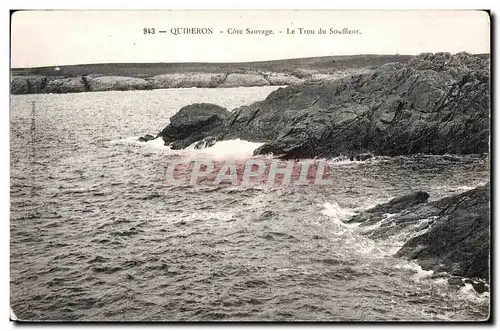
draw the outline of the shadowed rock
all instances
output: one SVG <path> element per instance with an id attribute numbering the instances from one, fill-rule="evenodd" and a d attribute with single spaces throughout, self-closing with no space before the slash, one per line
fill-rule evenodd
<path id="1" fill-rule="evenodd" d="M 429 231 L 408 241 L 395 256 L 416 259 L 423 268 L 438 271 L 445 271 L 453 275 L 469 277 L 478 277 L 489 280 L 490 228 L 490 188 L 488 183 L 487 185 L 450 197 L 431 203 L 440 211 L 436 214 L 437 218 Z"/>
<path id="2" fill-rule="evenodd" d="M 396 256 L 416 260 L 425 269 L 440 272 L 446 272 L 452 275 L 467 277 L 478 277 L 489 280 L 490 225 L 489 184 L 460 194 L 429 202 L 427 193 L 419 192 L 401 197 L 379 205 L 351 218 L 348 222 L 360 222 L 359 230 L 363 234 L 373 239 L 391 240 L 394 235 L 400 237 L 402 233 L 415 232 L 424 233 L 409 239 L 397 253 Z M 482 285 L 477 283 L 470 283 L 480 290 Z M 371 227 L 378 222 L 378 227 Z M 457 279 L 449 281 L 456 283 Z"/>
<path id="3" fill-rule="evenodd" d="M 376 155 L 439 154 L 483 153 L 489 151 L 489 111 L 490 107 L 489 60 L 464 53 L 453 55 L 446 53 L 422 54 L 405 63 L 387 63 L 372 72 L 324 83 L 297 85 L 279 89 L 269 95 L 265 100 L 234 110 L 217 140 L 240 139 L 264 143 L 253 154 L 265 154 L 272 153 L 283 158 L 329 157 L 369 152 Z"/>
<path id="4" fill-rule="evenodd" d="M 373 158 L 373 155 L 369 153 L 359 153 L 359 154 L 351 156 L 350 159 L 352 161 L 365 161 L 369 159 Z"/>
<path id="5" fill-rule="evenodd" d="M 227 109 L 213 104 L 203 103 L 197 103 L 182 108 L 170 119 L 170 123 L 157 135 L 163 138 L 165 145 L 171 145 L 171 149 L 182 149 L 209 136 L 215 136 L 219 134 L 222 129 L 224 120 L 229 117 L 230 113 Z"/>

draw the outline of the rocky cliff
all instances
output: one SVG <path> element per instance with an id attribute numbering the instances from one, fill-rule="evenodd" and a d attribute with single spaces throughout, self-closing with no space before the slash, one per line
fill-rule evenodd
<path id="1" fill-rule="evenodd" d="M 461 154 L 489 152 L 490 120 L 490 76 L 489 60 L 464 53 L 453 55 L 446 53 L 422 54 L 405 63 L 388 63 L 371 72 L 347 77 L 328 82 L 322 81 L 294 85 L 274 91 L 265 100 L 235 109 L 223 123 L 216 140 L 240 139 L 264 143 L 254 154 L 273 154 L 282 158 L 300 158 L 350 156 L 366 153 L 390 156 L 422 153 L 429 154 Z"/>
<path id="2" fill-rule="evenodd" d="M 369 152 L 379 155 L 395 155 L 421 153 L 435 154 L 454 153 L 483 153 L 489 150 L 490 71 L 489 60 L 464 53 L 453 55 L 446 53 L 422 54 L 405 63 L 387 63 L 370 73 L 357 75 L 333 81 L 298 85 L 279 89 L 260 102 L 234 110 L 218 139 L 231 139 L 238 138 L 266 143 L 254 152 L 260 154 L 272 153 L 285 158 L 296 158 L 322 156 L 327 157 L 345 154 Z"/>
<path id="3" fill-rule="evenodd" d="M 230 112 L 226 109 L 217 105 L 204 103 L 194 104 L 184 107 L 170 119 L 170 124 L 163 129 L 157 136 L 162 137 L 166 145 L 171 145 L 171 149 L 183 149 L 189 146 L 195 142 L 200 141 L 208 137 L 213 137 L 219 134 L 223 126 L 223 122 L 230 116 Z"/>
<path id="4" fill-rule="evenodd" d="M 413 211 L 414 219 L 435 216 L 433 224 L 427 232 L 408 241 L 395 256 L 415 259 L 425 269 L 431 269 L 437 271 L 445 271 L 453 275 L 469 277 L 478 277 L 489 280 L 490 247 L 490 185 L 488 184 L 472 190 L 427 204 L 421 205 Z"/>

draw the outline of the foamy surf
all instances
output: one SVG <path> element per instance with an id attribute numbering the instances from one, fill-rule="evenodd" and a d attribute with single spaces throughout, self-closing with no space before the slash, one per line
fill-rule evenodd
<path id="1" fill-rule="evenodd" d="M 323 206 L 322 214 L 328 216 L 331 221 L 333 226 L 330 230 L 335 234 L 336 239 L 344 243 L 345 247 L 348 247 L 354 253 L 364 256 L 368 255 L 373 258 L 382 258 L 386 256 L 386 252 L 381 249 L 375 241 L 358 233 L 355 229 L 359 224 L 355 224 L 343 223 L 348 219 L 356 214 L 352 209 L 343 208 L 335 202 L 325 202 Z"/>
<path id="2" fill-rule="evenodd" d="M 171 148 L 169 146 L 165 146 L 163 139 L 160 137 L 156 138 L 156 139 L 145 142 L 143 142 L 139 141 L 140 136 L 132 136 L 134 137 L 130 137 L 119 139 L 109 141 L 109 144 L 114 145 L 129 145 L 140 146 L 145 147 L 149 149 L 165 151 L 171 151 Z"/>
<path id="3" fill-rule="evenodd" d="M 478 293 L 470 283 L 466 283 L 464 286 L 459 289 L 458 294 L 459 298 L 474 302 L 479 304 L 483 303 L 488 303 L 490 298 L 490 292 L 486 291 L 482 293 Z"/>
<path id="4" fill-rule="evenodd" d="M 337 203 L 335 202 L 329 203 L 331 202 L 327 202 L 323 204 L 323 209 L 321 213 L 332 218 L 333 219 L 337 221 L 341 221 L 341 225 L 347 228 L 349 228 L 353 226 L 350 224 L 344 223 L 342 222 L 355 215 L 356 213 L 349 209 L 343 208 Z"/>
<path id="5" fill-rule="evenodd" d="M 139 136 L 134 136 L 121 139 L 111 140 L 108 144 L 117 145 L 131 145 L 144 147 L 152 150 L 156 150 L 163 153 L 187 156 L 189 160 L 198 159 L 225 160 L 242 160 L 252 158 L 254 150 L 261 146 L 264 143 L 258 143 L 237 139 L 217 142 L 212 146 L 201 149 L 195 149 L 196 142 L 184 149 L 178 150 L 172 150 L 169 146 L 165 146 L 163 139 L 161 137 L 145 142 L 139 141 Z"/>
<path id="6" fill-rule="evenodd" d="M 189 158 L 199 158 L 217 160 L 242 160 L 252 158 L 254 150 L 264 144 L 262 143 L 256 143 L 238 139 L 233 140 L 219 141 L 212 146 L 202 149 L 195 149 L 193 144 L 185 150 Z"/>

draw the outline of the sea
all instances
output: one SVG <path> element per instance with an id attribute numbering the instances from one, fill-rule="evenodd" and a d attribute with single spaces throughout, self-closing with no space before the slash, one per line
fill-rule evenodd
<path id="1" fill-rule="evenodd" d="M 341 157 L 326 160 L 332 181 L 327 185 L 288 185 L 261 183 L 250 185 L 173 185 L 165 180 L 165 161 L 173 158 L 188 161 L 201 158 L 218 162 L 249 159 L 259 143 L 236 140 L 221 142 L 203 149 L 172 150 L 159 139 L 139 143 L 138 136 L 158 133 L 181 107 L 198 102 L 215 103 L 230 110 L 264 99 L 278 87 L 206 88 L 142 91 L 119 91 L 65 94 L 13 95 L 11 99 L 10 164 L 10 311 L 19 320 L 52 321 L 436 321 L 484 320 L 489 317 L 490 293 L 479 294 L 469 285 L 459 288 L 447 284 L 448 275 L 423 269 L 415 262 L 393 256 L 408 239 L 427 231 L 418 225 L 375 240 L 365 236 L 366 228 L 343 222 L 362 210 L 418 190 L 429 192 L 431 201 L 462 192 L 489 182 L 489 156 L 469 155 L 375 157 L 361 162 Z"/>

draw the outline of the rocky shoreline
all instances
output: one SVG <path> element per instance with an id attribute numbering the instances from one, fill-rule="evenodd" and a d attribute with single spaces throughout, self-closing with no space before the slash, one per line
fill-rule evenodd
<path id="1" fill-rule="evenodd" d="M 331 81 L 310 82 L 278 89 L 270 94 L 265 100 L 235 109 L 218 122 L 216 127 L 207 119 L 221 114 L 214 114 L 212 110 L 219 106 L 203 104 L 184 107 L 182 121 L 178 122 L 174 115 L 170 124 L 157 135 L 164 138 L 166 146 L 172 144 L 173 149 L 185 148 L 189 137 L 194 137 L 198 140 L 209 138 L 214 141 L 237 139 L 263 143 L 253 154 L 272 154 L 283 159 L 300 158 L 350 156 L 368 153 L 375 155 L 392 156 L 422 153 L 429 154 L 480 154 L 489 152 L 490 126 L 490 75 L 489 60 L 465 53 L 453 55 L 446 53 L 426 53 L 415 57 L 406 63 L 387 63 L 369 73 L 359 74 Z M 172 132 L 179 132 L 178 137 Z"/>
<path id="2" fill-rule="evenodd" d="M 241 87 L 298 85 L 308 82 L 319 81 L 333 81 L 354 74 L 369 72 L 370 68 L 353 68 L 337 71 L 333 73 L 322 73 L 314 71 L 293 73 L 268 71 L 260 72 L 211 73 L 199 72 L 162 74 L 145 78 L 123 76 L 91 75 L 85 75 L 70 77 L 34 75 L 20 76 L 14 75 L 11 79 L 11 94 L 65 93 L 95 92 L 106 91 L 147 90 L 177 88 L 222 88 Z"/>
<path id="3" fill-rule="evenodd" d="M 465 285 L 465 280 L 459 281 L 462 277 L 473 280 L 472 285 L 480 292 L 484 291 L 485 286 L 478 284 L 490 281 L 490 183 L 462 193 L 434 201 L 429 201 L 429 195 L 425 192 L 417 192 L 396 198 L 386 203 L 375 206 L 349 219 L 347 223 L 359 223 L 361 231 L 365 228 L 370 229 L 362 233 L 372 239 L 388 238 L 408 228 L 416 228 L 424 233 L 407 241 L 395 256 L 417 261 L 424 270 L 433 270 L 438 274 L 444 272 L 453 277 L 448 280 L 455 285 Z M 375 224 L 381 224 L 376 229 L 369 228 Z"/>
<path id="4" fill-rule="evenodd" d="M 183 149 L 197 142 L 205 148 L 220 140 L 241 139 L 264 144 L 254 151 L 254 155 L 269 154 L 286 159 L 346 156 L 356 157 L 363 154 L 389 156 L 419 154 L 476 154 L 489 153 L 490 131 L 490 60 L 465 53 L 453 55 L 446 53 L 424 53 L 405 63 L 387 63 L 372 71 L 332 81 L 309 82 L 278 89 L 262 101 L 230 111 L 213 104 L 196 104 L 183 107 L 158 134 L 173 149 Z M 370 209 L 352 218 L 349 222 L 358 222 L 363 226 L 382 221 L 391 213 L 390 226 L 382 226 L 366 234 L 371 237 L 390 237 L 390 232 L 426 219 L 428 231 L 408 241 L 395 256 L 416 260 L 425 269 L 430 269 L 459 277 L 450 281 L 456 285 L 465 284 L 460 277 L 477 278 L 489 281 L 490 225 L 490 188 L 488 184 L 470 191 L 433 202 L 428 202 L 429 196 L 426 192 L 416 192 Z M 475 288 L 484 290 L 487 286 L 477 281 L 471 281 Z"/>
<path id="5" fill-rule="evenodd" d="M 355 74 L 365 73 L 387 62 L 406 62 L 414 56 L 408 55 L 385 55 L 368 54 L 364 55 L 329 56 L 252 62 L 218 63 L 105 63 L 53 66 L 30 68 L 11 68 L 11 94 L 53 93 L 69 93 L 122 90 L 144 90 L 178 88 L 212 88 L 295 85 L 313 81 L 329 81 Z"/>

